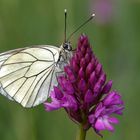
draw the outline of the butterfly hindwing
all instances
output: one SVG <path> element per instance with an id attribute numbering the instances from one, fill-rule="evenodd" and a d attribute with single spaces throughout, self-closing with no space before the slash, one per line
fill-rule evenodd
<path id="1" fill-rule="evenodd" d="M 36 46 L 20 49 L 15 50 L 10 52 L 0 54 L 0 83 L 1 93 L 8 98 L 16 101 L 25 107 L 32 107 L 44 102 L 47 98 L 51 89 L 53 82 L 52 83 L 52 78 L 54 78 L 55 74 L 55 65 L 59 58 L 59 51 L 57 47 L 46 45 L 42 45 L 40 46 Z"/>

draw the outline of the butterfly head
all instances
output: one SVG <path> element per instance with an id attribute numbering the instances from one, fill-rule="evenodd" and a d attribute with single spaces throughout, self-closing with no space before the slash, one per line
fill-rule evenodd
<path id="1" fill-rule="evenodd" d="M 58 61 L 58 63 L 61 59 L 61 58 L 67 62 L 71 56 L 73 51 L 72 48 L 71 43 L 70 42 L 67 42 L 63 43 L 60 47 L 59 52 L 60 50 L 60 55 Z M 63 60 L 63 62 L 64 62 L 64 61 Z"/>
<path id="2" fill-rule="evenodd" d="M 71 42 L 67 42 L 63 44 L 63 49 L 67 51 L 72 51 L 72 47 L 70 43 Z"/>

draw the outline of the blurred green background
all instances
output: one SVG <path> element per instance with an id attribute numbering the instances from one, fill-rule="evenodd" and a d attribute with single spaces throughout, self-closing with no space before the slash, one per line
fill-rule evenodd
<path id="1" fill-rule="evenodd" d="M 117 89 L 122 95 L 123 99 L 125 102 L 125 110 L 123 116 L 119 117 L 120 123 L 119 125 L 115 126 L 116 130 L 115 133 L 103 132 L 104 136 L 103 140 L 138 140 L 140 137 L 140 66 L 140 0 L 65 0 L 0 0 L 0 52 L 6 51 L 6 50 L 18 48 L 35 44 L 50 44 L 58 46 L 62 43 L 64 36 L 64 15 L 63 11 L 66 7 L 68 11 L 68 26 L 67 24 L 68 33 L 70 33 L 92 13 L 92 11 L 96 13 L 96 19 L 92 21 L 77 33 L 71 40 L 73 46 L 76 46 L 78 36 L 83 32 L 87 34 L 96 54 L 104 66 L 104 69 L 108 75 L 108 79 L 113 79 L 114 83 L 113 88 Z M 74 123 L 70 121 L 66 114 L 63 110 L 52 112 L 45 112 L 43 105 L 41 105 L 33 109 L 25 109 L 16 103 L 10 101 L 0 95 L 0 139 L 5 140 L 74 140 L 76 135 L 77 127 Z M 96 135 L 92 129 L 87 133 L 87 140 L 100 140 L 101 138 Z"/>

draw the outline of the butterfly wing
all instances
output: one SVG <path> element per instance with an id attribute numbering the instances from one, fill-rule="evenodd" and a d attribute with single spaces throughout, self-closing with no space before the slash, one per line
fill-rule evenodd
<path id="1" fill-rule="evenodd" d="M 1 53 L 0 56 L 0 68 L 1 66 L 4 62 L 5 61 L 12 55 L 18 52 L 19 51 L 23 50 L 21 49 L 14 49 L 16 50 L 8 51 L 5 53 Z M 2 88 L 1 82 L 0 84 L 0 90 L 1 94 L 7 97 L 11 100 L 13 100 Z"/>
<path id="2" fill-rule="evenodd" d="M 22 106 L 27 107 L 32 107 L 44 102 L 47 98 L 52 87 L 56 81 L 55 72 L 56 72 L 55 65 L 58 60 L 59 56 L 59 51 L 57 47 L 46 45 L 40 45 L 42 46 L 38 46 L 28 47 L 23 49 L 19 49 L 0 54 L 0 83 L 1 93 L 5 96 L 12 100 L 14 100 L 21 104 Z"/>

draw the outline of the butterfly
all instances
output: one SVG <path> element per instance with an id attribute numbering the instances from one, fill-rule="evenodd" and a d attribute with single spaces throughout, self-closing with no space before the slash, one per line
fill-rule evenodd
<path id="1" fill-rule="evenodd" d="M 48 97 L 50 91 L 56 83 L 57 79 L 56 78 L 56 74 L 62 71 L 64 64 L 68 62 L 68 58 L 69 52 L 71 49 L 70 44 L 67 44 L 63 45 L 59 48 L 54 46 L 46 45 L 40 45 L 28 47 L 10 51 L 0 54 L 0 84 L 1 94 L 2 94 L 12 100 L 14 100 L 19 103 L 24 107 L 33 107 L 39 104 L 44 102 Z"/>
<path id="2" fill-rule="evenodd" d="M 70 58 L 72 54 L 72 48 L 70 42 L 66 41 L 66 9 L 65 11 L 65 36 L 64 43 L 59 47 L 54 46 L 50 45 L 37 45 L 13 50 L 5 52 L 0 54 L 0 90 L 1 94 L 5 96 L 9 99 L 15 101 L 19 103 L 24 107 L 29 108 L 36 106 L 46 101 L 50 94 L 50 92 L 53 88 L 53 86 L 57 85 L 57 74 L 61 73 L 63 70 L 64 66 L 68 63 Z M 93 15 L 81 26 L 79 26 L 80 28 L 90 20 L 92 19 Z M 79 29 L 78 27 L 71 35 L 70 37 Z"/>

